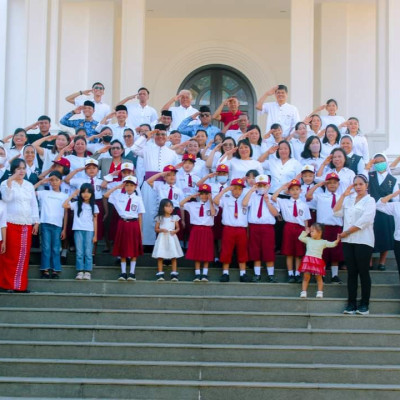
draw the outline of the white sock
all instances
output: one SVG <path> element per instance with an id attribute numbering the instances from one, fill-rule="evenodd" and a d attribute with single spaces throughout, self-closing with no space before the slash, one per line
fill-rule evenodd
<path id="1" fill-rule="evenodd" d="M 295 272 L 295 276 L 300 276 L 300 272 L 296 270 Z"/>
<path id="2" fill-rule="evenodd" d="M 261 266 L 254 266 L 254 274 L 259 276 L 261 273 Z"/>
<path id="3" fill-rule="evenodd" d="M 122 262 L 121 260 L 121 273 L 126 273 L 126 262 Z"/>
<path id="4" fill-rule="evenodd" d="M 246 270 L 240 270 L 240 276 L 242 276 L 246 274 Z"/>
<path id="5" fill-rule="evenodd" d="M 156 276 L 163 276 L 164 274 L 164 272 L 158 272 L 157 271 Z"/>
<path id="6" fill-rule="evenodd" d="M 130 272 L 131 274 L 135 274 L 136 261 L 131 260 L 130 265 Z"/>
<path id="7" fill-rule="evenodd" d="M 223 270 L 223 274 L 228 275 L 229 275 L 229 270 Z"/>
<path id="8" fill-rule="evenodd" d="M 67 249 L 62 249 L 61 255 L 62 257 L 66 257 L 67 255 Z"/>
<path id="9" fill-rule="evenodd" d="M 293 270 L 289 270 L 288 273 L 289 276 L 293 276 L 294 275 Z"/>
<path id="10" fill-rule="evenodd" d="M 274 274 L 274 266 L 270 267 L 267 267 L 267 271 L 269 276 L 273 276 Z"/>
<path id="11" fill-rule="evenodd" d="M 195 275 L 200 275 L 201 274 L 201 270 L 199 269 L 195 269 Z"/>
<path id="12" fill-rule="evenodd" d="M 331 271 L 332 277 L 334 277 L 338 275 L 338 273 L 339 267 L 337 266 L 331 266 Z"/>
<path id="13" fill-rule="evenodd" d="M 203 275 L 208 275 L 208 268 L 203 268 Z"/>

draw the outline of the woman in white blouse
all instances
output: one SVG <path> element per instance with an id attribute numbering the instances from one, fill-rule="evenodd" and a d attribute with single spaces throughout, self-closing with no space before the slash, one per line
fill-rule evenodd
<path id="1" fill-rule="evenodd" d="M 39 226 L 39 217 L 38 206 L 33 185 L 24 179 L 26 172 L 26 165 L 24 160 L 18 158 L 12 161 L 10 167 L 11 176 L 7 180 L 2 183 L 0 188 L 3 201 L 7 203 L 7 227 L 6 231 L 7 239 L 7 243 L 6 252 L 1 255 L 0 264 L 0 287 L 10 292 L 27 292 L 28 280 L 28 267 L 32 237 L 32 234 L 37 235 Z"/>
<path id="2" fill-rule="evenodd" d="M 259 156 L 260 158 L 262 152 L 261 148 L 262 140 L 261 130 L 259 126 L 257 125 L 249 125 L 247 129 L 247 136 L 252 148 L 252 160 L 258 160 Z"/>
<path id="3" fill-rule="evenodd" d="M 376 210 L 376 205 L 375 201 L 368 193 L 368 179 L 363 175 L 356 175 L 353 182 L 340 197 L 333 210 L 335 217 L 344 217 L 344 224 L 343 231 L 340 235 L 343 245 L 343 249 L 344 259 L 348 269 L 348 303 L 343 314 L 356 314 L 365 315 L 369 314 L 369 304 L 371 288 L 371 282 L 369 270 L 370 261 L 374 245 L 374 232 L 373 227 Z M 361 287 L 361 301 L 357 307 L 357 297 L 358 277 L 360 277 Z"/>
<path id="4" fill-rule="evenodd" d="M 363 158 L 365 162 L 369 162 L 369 148 L 367 140 L 365 136 L 361 135 L 359 120 L 355 117 L 352 117 L 342 124 L 347 127 L 345 134 L 351 136 L 353 143 L 353 152 Z"/>
<path id="5" fill-rule="evenodd" d="M 315 171 L 318 171 L 320 167 L 324 160 L 320 155 L 321 151 L 321 142 L 318 136 L 313 136 L 309 137 L 304 145 L 303 151 L 301 154 L 301 158 L 300 162 L 303 166 L 306 165 L 313 165 Z"/>
<path id="6" fill-rule="evenodd" d="M 303 122 L 298 122 L 295 126 L 295 134 L 297 137 L 290 138 L 294 135 L 290 135 L 288 139 L 286 140 L 289 140 L 293 150 L 293 157 L 299 161 L 300 163 L 301 161 L 301 154 L 304 150 L 308 135 L 306 124 Z"/>
<path id="7" fill-rule="evenodd" d="M 337 126 L 333 124 L 331 124 L 326 127 L 324 136 L 322 140 L 322 144 L 321 155 L 324 158 L 328 157 L 333 149 L 340 147 L 340 140 L 341 136 Z"/>

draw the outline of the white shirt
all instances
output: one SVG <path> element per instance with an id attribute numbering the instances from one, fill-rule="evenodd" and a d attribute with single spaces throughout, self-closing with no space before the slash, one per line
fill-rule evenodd
<path id="1" fill-rule="evenodd" d="M 234 139 L 237 145 L 239 137 L 243 135 L 244 133 L 239 129 L 235 130 L 227 130 L 225 137 L 230 137 Z"/>
<path id="2" fill-rule="evenodd" d="M 248 205 L 249 210 L 248 213 L 248 222 L 254 224 L 267 224 L 274 225 L 276 222 L 275 218 L 270 212 L 266 202 L 263 195 L 258 194 L 254 191 L 250 198 Z M 262 213 L 260 219 L 258 216 L 258 212 L 261 200 L 262 198 Z"/>
<path id="3" fill-rule="evenodd" d="M 316 193 L 318 193 L 323 192 L 322 188 L 319 188 L 314 192 L 313 199 L 309 201 L 307 201 L 306 197 L 307 191 L 313 187 L 314 187 L 315 184 L 313 183 L 309 185 L 303 183 L 301 187 L 301 192 L 300 197 L 302 201 L 306 202 L 306 203 L 310 209 L 315 210 L 316 208 L 316 203 L 314 198 Z"/>
<path id="4" fill-rule="evenodd" d="M 271 125 L 275 123 L 279 123 L 282 127 L 283 135 L 285 137 L 289 135 L 293 130 L 296 124 L 296 123 L 300 121 L 299 113 L 297 108 L 291 104 L 285 103 L 281 106 L 276 102 L 269 102 L 263 104 L 261 113 L 265 113 L 269 115 L 268 116 L 266 128 L 266 133 L 271 129 Z"/>
<path id="5" fill-rule="evenodd" d="M 304 148 L 305 142 L 301 142 L 300 139 L 296 138 L 294 138 L 290 140 L 290 142 L 292 150 L 292 156 L 300 162 L 301 162 L 302 159 L 301 154 L 303 152 Z"/>
<path id="6" fill-rule="evenodd" d="M 263 174 L 263 169 L 261 164 L 259 161 L 251 159 L 247 160 L 243 160 L 235 157 L 233 157 L 228 161 L 227 157 L 221 162 L 220 160 L 219 164 L 226 164 L 229 168 L 229 175 L 231 180 L 239 178 L 244 178 L 247 172 L 252 169 L 257 170 L 259 174 Z"/>
<path id="7" fill-rule="evenodd" d="M 369 195 L 365 196 L 355 204 L 357 194 L 354 193 L 345 198 L 341 210 L 334 213 L 335 216 L 344 218 L 344 231 L 348 230 L 352 225 L 361 229 L 353 233 L 341 240 L 345 243 L 362 244 L 374 247 L 375 240 L 373 227 L 376 210 L 376 204 L 374 199 Z"/>
<path id="8" fill-rule="evenodd" d="M 82 106 L 86 100 L 88 100 L 92 101 L 95 105 L 95 110 L 93 114 L 93 118 L 94 120 L 99 122 L 100 121 L 109 114 L 111 110 L 109 105 L 100 101 L 101 102 L 96 102 L 93 97 L 82 96 L 78 96 L 75 100 L 75 105 L 78 106 Z M 84 113 L 80 113 L 80 118 L 85 118 L 83 114 Z"/>
<path id="9" fill-rule="evenodd" d="M 82 209 L 80 214 L 78 217 L 78 201 L 75 202 L 70 202 L 70 207 L 74 214 L 72 230 L 89 231 L 94 231 L 94 215 L 97 215 L 99 213 L 99 209 L 97 205 L 94 206 L 94 213 L 92 213 L 92 209 L 90 205 L 82 202 Z"/>
<path id="10" fill-rule="evenodd" d="M 222 214 L 222 224 L 226 226 L 241 227 L 248 227 L 247 211 L 247 207 L 242 206 L 243 199 L 245 195 L 245 191 L 243 191 L 240 197 L 237 199 L 232 196 L 231 192 L 225 193 L 220 200 L 220 204 L 219 206 L 223 209 Z M 237 208 L 238 212 L 237 218 L 235 218 L 235 204 L 237 200 Z"/>
<path id="11" fill-rule="evenodd" d="M 168 110 L 172 112 L 172 121 L 170 127 L 171 131 L 177 129 L 181 122 L 186 118 L 198 112 L 198 110 L 191 106 L 190 105 L 187 109 L 181 105 L 177 106 L 179 107 L 174 106 L 169 108 L 170 109 Z M 194 121 L 189 124 L 191 125 L 196 124 L 198 124 L 198 121 Z"/>
<path id="12" fill-rule="evenodd" d="M 344 136 L 349 136 L 352 138 L 353 144 L 353 152 L 358 155 L 363 157 L 364 161 L 367 163 L 370 159 L 369 152 L 369 148 L 367 140 L 365 136 L 358 134 L 354 136 L 353 136 L 349 134 L 342 135 Z"/>
<path id="13" fill-rule="evenodd" d="M 321 129 L 325 129 L 329 124 L 333 124 L 337 127 L 343 123 L 344 121 L 345 123 L 345 118 L 342 116 L 335 115 L 333 116 L 327 115 L 323 115 L 321 116 L 320 116 L 322 124 L 321 127 Z M 347 129 L 346 127 L 341 127 L 340 130 L 341 134 L 344 134 L 345 133 Z"/>
<path id="14" fill-rule="evenodd" d="M 58 158 L 58 154 L 57 150 L 54 154 L 50 149 L 44 148 L 43 149 L 44 152 L 43 156 L 40 156 L 43 162 L 42 171 L 45 171 L 49 169 L 53 165 L 53 161 L 57 156 Z"/>
<path id="15" fill-rule="evenodd" d="M 253 153 L 251 158 L 254 160 L 258 161 L 258 159 L 261 155 L 262 154 L 262 150 L 261 145 L 255 144 L 251 144 L 252 149 Z"/>
<path id="16" fill-rule="evenodd" d="M 91 178 L 85 174 L 85 177 L 81 178 L 77 177 L 72 178 L 69 185 L 75 189 L 79 189 L 83 185 L 81 184 L 87 183 L 91 184 Z M 99 178 L 95 177 L 93 178 L 94 184 L 94 189 L 95 199 L 97 200 L 102 198 L 105 190 L 100 187 L 103 181 Z"/>
<path id="17" fill-rule="evenodd" d="M 376 210 L 385 213 L 385 214 L 393 216 L 394 218 L 395 227 L 394 238 L 396 241 L 400 241 L 400 203 L 398 202 L 390 202 L 384 203 L 383 204 L 381 200 L 379 200 L 376 205 Z"/>
<path id="18" fill-rule="evenodd" d="M 324 159 L 330 155 L 333 149 L 341 147 L 339 143 L 330 144 L 329 142 L 323 143 L 321 140 L 321 149 L 320 156 L 324 158 Z"/>
<path id="19" fill-rule="evenodd" d="M 212 192 L 212 196 L 213 198 L 218 194 L 224 189 L 230 185 L 230 183 L 229 178 L 226 183 L 222 184 L 217 182 L 213 182 L 209 183 L 211 187 Z"/>
<path id="20" fill-rule="evenodd" d="M 176 186 L 177 186 L 182 190 L 184 198 L 190 195 L 192 195 L 198 192 L 198 188 L 196 184 L 200 179 L 198 176 L 193 173 L 193 169 L 190 173 L 185 172 L 183 169 L 179 169 L 176 175 Z M 189 183 L 189 175 L 191 176 L 192 180 L 192 185 L 190 188 Z"/>
<path id="21" fill-rule="evenodd" d="M 68 194 L 62 192 L 58 192 L 46 190 L 42 190 L 37 192 L 37 198 L 38 198 L 41 210 L 40 213 L 40 223 L 45 223 L 54 225 L 59 227 L 63 227 L 64 210 L 63 205 L 64 201 L 68 198 Z"/>
<path id="22" fill-rule="evenodd" d="M 125 129 L 131 129 L 133 130 L 135 139 L 137 137 L 137 133 L 135 131 L 132 126 L 125 122 L 125 126 L 121 126 L 117 123 L 115 123 L 107 125 L 102 125 L 99 123 L 96 128 L 96 131 L 99 132 L 105 127 L 107 127 L 111 129 L 113 133 L 112 140 L 110 141 L 119 140 L 124 146 L 125 142 L 123 136 Z"/>
<path id="23" fill-rule="evenodd" d="M 6 204 L 4 201 L 0 200 L 0 243 L 2 240 L 2 235 L 1 228 L 3 228 L 7 227 L 7 209 Z"/>
<path id="24" fill-rule="evenodd" d="M 214 226 L 214 216 L 211 215 L 210 204 L 208 200 L 206 203 L 199 201 L 196 202 L 188 202 L 184 204 L 184 210 L 188 212 L 190 216 L 190 223 L 194 225 L 207 226 Z M 200 208 L 203 203 L 204 212 L 203 217 L 200 217 Z M 218 208 L 214 205 L 217 212 Z"/>
<path id="25" fill-rule="evenodd" d="M 80 157 L 71 154 L 71 155 L 64 157 L 70 161 L 70 170 L 71 172 L 79 168 L 85 167 L 85 162 L 87 158 L 88 157 Z M 75 175 L 74 178 L 82 178 L 86 177 L 86 174 L 84 170 L 82 170 Z"/>
<path id="26" fill-rule="evenodd" d="M 318 182 L 325 180 L 327 174 L 334 172 L 340 177 L 339 186 L 337 192 L 340 196 L 347 188 L 349 186 L 352 184 L 355 176 L 355 173 L 350 169 L 346 167 L 342 168 L 339 172 L 335 169 L 331 169 L 328 165 L 324 170 L 324 171 L 321 177 L 315 177 L 315 180 Z"/>
<path id="27" fill-rule="evenodd" d="M 39 222 L 39 214 L 38 205 L 33 185 L 24 179 L 21 185 L 15 181 L 12 181 L 10 189 L 7 185 L 7 180 L 1 183 L 1 192 L 3 201 L 7 203 L 7 222 L 20 225 L 31 225 Z"/>
<path id="28" fill-rule="evenodd" d="M 314 193 L 313 198 L 315 202 L 317 211 L 317 222 L 326 225 L 330 225 L 343 226 L 343 219 L 334 215 L 332 205 L 333 194 L 329 191 L 323 192 L 322 190 L 318 193 Z M 339 200 L 340 196 L 336 191 L 336 202 L 340 201 Z"/>
<path id="29" fill-rule="evenodd" d="M 159 181 L 155 181 L 153 184 L 153 188 L 156 193 L 158 198 L 156 202 L 160 203 L 162 199 L 168 199 L 168 197 L 171 186 L 165 182 Z M 179 205 L 180 201 L 182 201 L 184 197 L 183 192 L 176 184 L 172 186 L 172 198 L 171 200 L 175 208 L 180 206 Z"/>
<path id="30" fill-rule="evenodd" d="M 127 193 L 122 193 L 121 189 L 117 189 L 119 190 L 114 191 L 109 198 L 109 202 L 114 205 L 116 209 L 119 216 L 123 219 L 129 219 L 138 218 L 139 214 L 145 213 L 145 208 L 142 197 L 135 194 L 135 191 L 130 195 Z M 129 209 L 127 212 L 126 209 L 130 198 L 131 204 Z"/>
<path id="31" fill-rule="evenodd" d="M 283 219 L 287 222 L 298 224 L 305 227 L 305 221 L 311 219 L 309 208 L 306 203 L 299 199 L 296 200 L 297 212 L 297 217 L 293 216 L 294 210 L 295 200 L 291 198 L 289 199 L 277 198 L 277 202 L 280 208 Z"/>
<path id="32" fill-rule="evenodd" d="M 152 106 L 147 105 L 143 107 L 137 102 L 131 103 L 126 105 L 128 112 L 128 124 L 135 128 L 143 124 L 151 124 L 157 121 L 158 118 L 156 110 Z"/>
<path id="33" fill-rule="evenodd" d="M 270 157 L 262 165 L 266 172 L 267 175 L 268 173 L 271 177 L 271 182 L 270 193 L 274 193 L 279 187 L 293 179 L 301 172 L 302 167 L 300 163 L 296 159 L 292 158 L 288 160 L 283 164 L 281 160 L 275 157 Z"/>
<path id="34" fill-rule="evenodd" d="M 306 165 L 310 165 L 314 166 L 315 170 L 315 173 L 317 173 L 320 167 L 324 160 L 324 158 L 320 157 L 318 158 L 305 158 L 307 159 L 301 158 L 300 162 L 303 166 Z"/>

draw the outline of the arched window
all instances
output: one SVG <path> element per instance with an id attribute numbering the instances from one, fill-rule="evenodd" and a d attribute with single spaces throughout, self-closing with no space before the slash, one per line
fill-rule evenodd
<path id="1" fill-rule="evenodd" d="M 209 65 L 200 68 L 194 71 L 185 78 L 178 90 L 186 89 L 190 90 L 193 96 L 192 104 L 196 109 L 203 105 L 208 105 L 213 113 L 222 102 L 233 95 L 237 96 L 240 102 L 240 110 L 247 112 L 251 123 L 255 123 L 255 92 L 249 80 L 242 74 L 238 71 L 230 67 L 223 65 Z M 225 107 L 224 111 L 228 110 Z"/>

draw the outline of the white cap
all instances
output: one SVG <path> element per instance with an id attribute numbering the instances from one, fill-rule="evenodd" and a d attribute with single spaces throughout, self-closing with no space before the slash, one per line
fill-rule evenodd
<path id="1" fill-rule="evenodd" d="M 304 165 L 301 172 L 305 172 L 308 171 L 314 173 L 315 173 L 315 169 L 313 165 Z"/>
<path id="2" fill-rule="evenodd" d="M 255 179 L 255 183 L 258 184 L 256 183 L 265 184 L 269 184 L 270 182 L 269 176 L 264 174 L 260 174 L 262 175 L 258 175 Z"/>
<path id="3" fill-rule="evenodd" d="M 122 170 L 123 170 L 127 169 L 133 171 L 134 171 L 134 167 L 133 163 L 127 162 L 123 163 L 122 162 L 121 169 Z"/>
<path id="4" fill-rule="evenodd" d="M 85 161 L 85 166 L 92 164 L 98 166 L 98 162 L 97 160 L 93 158 L 90 158 Z"/>
<path id="5" fill-rule="evenodd" d="M 135 183 L 133 184 L 137 185 L 137 178 L 135 176 L 129 175 L 130 176 L 125 176 L 127 177 L 123 178 L 123 182 L 128 182 L 126 181 L 130 182 Z"/>

